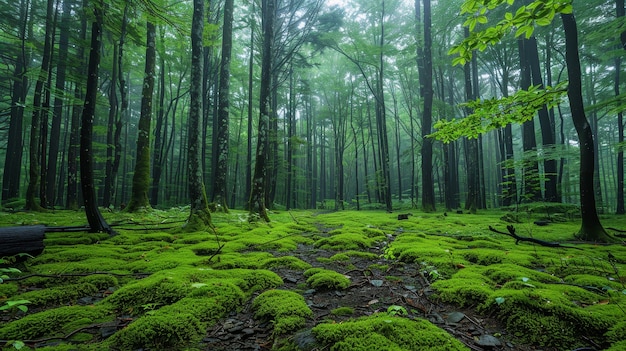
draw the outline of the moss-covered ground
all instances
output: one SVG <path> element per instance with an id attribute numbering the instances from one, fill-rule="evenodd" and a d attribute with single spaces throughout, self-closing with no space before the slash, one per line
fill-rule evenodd
<path id="1" fill-rule="evenodd" d="M 623 350 L 626 344 L 626 251 L 622 245 L 597 245 L 573 241 L 580 222 L 572 213 L 556 209 L 547 214 L 536 208 L 515 212 L 489 211 L 472 214 L 415 212 L 405 220 L 397 220 L 397 215 L 379 211 L 350 211 L 334 212 L 296 211 L 271 213 L 271 223 L 250 222 L 245 211 L 213 214 L 214 231 L 186 232 L 180 230 L 189 213 L 186 207 L 166 211 L 154 210 L 137 214 L 105 212 L 106 219 L 115 226 L 118 236 L 83 233 L 47 233 L 44 253 L 21 263 L 4 262 L 0 290 L 0 346 L 9 351 L 18 347 L 48 350 L 239 350 L 253 349 L 310 350 L 458 350 L 481 349 L 520 350 L 568 350 L 584 347 L 596 349 Z M 58 211 L 43 213 L 0 213 L 0 227 L 30 225 L 73 226 L 87 223 L 82 212 Z M 516 245 L 512 238 L 489 231 L 489 225 L 504 231 L 513 219 L 518 235 L 565 244 L 568 248 L 550 248 L 522 242 Z M 626 229 L 626 217 L 606 216 L 602 219 L 606 227 Z M 553 220 L 546 226 L 536 226 L 533 221 L 546 218 Z"/>

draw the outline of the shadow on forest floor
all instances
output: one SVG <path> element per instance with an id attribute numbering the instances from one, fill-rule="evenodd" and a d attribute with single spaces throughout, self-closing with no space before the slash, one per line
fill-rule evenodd
<path id="1" fill-rule="evenodd" d="M 488 212 L 476 214 L 415 213 L 400 221 L 395 214 L 373 211 L 348 211 L 324 213 L 305 211 L 279 212 L 271 214 L 272 223 L 250 223 L 246 213 L 214 214 L 215 232 L 182 233 L 177 230 L 187 213 L 185 208 L 135 214 L 107 213 L 108 220 L 117 224 L 118 236 L 72 233 L 48 233 L 44 254 L 17 265 L 24 273 L 10 272 L 0 287 L 0 306 L 6 306 L 0 315 L 0 340 L 13 350 L 13 344 L 52 350 L 179 350 L 364 350 L 571 350 L 577 348 L 623 350 L 626 346 L 626 291 L 623 269 L 626 263 L 626 252 L 621 245 L 604 246 L 567 242 L 576 248 L 548 248 L 522 243 L 516 246 L 511 238 L 488 231 L 488 225 L 503 229 L 513 219 L 519 235 L 566 243 L 578 228 L 578 220 L 566 220 L 564 215 L 551 215 L 547 226 L 538 227 L 532 223 L 547 216 L 529 212 L 520 213 Z M 1 226 L 43 224 L 50 226 L 76 225 L 84 219 L 75 212 L 61 211 L 54 213 L 0 213 Z M 626 219 L 610 215 L 603 220 L 611 227 L 626 227 Z"/>

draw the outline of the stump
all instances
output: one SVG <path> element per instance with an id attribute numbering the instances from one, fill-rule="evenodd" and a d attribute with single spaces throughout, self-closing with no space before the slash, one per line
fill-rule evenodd
<path id="1" fill-rule="evenodd" d="M 25 253 L 34 256 L 41 254 L 44 248 L 44 242 L 46 227 L 43 225 L 35 225 L 33 226 L 4 227 L 0 227 L 0 258 Z"/>

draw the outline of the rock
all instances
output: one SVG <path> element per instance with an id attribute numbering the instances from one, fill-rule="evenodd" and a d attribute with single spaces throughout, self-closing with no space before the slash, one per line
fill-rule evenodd
<path id="1" fill-rule="evenodd" d="M 372 280 L 371 279 L 370 284 L 376 287 L 381 287 L 383 285 L 383 281 L 381 280 Z"/>
<path id="2" fill-rule="evenodd" d="M 502 345 L 502 344 L 499 339 L 491 335 L 485 334 L 486 335 L 481 335 L 477 341 L 478 346 L 491 347 L 497 347 Z"/>
<path id="3" fill-rule="evenodd" d="M 452 312 L 445 318 L 446 323 L 459 323 L 464 317 L 465 319 L 465 314 L 460 312 Z"/>

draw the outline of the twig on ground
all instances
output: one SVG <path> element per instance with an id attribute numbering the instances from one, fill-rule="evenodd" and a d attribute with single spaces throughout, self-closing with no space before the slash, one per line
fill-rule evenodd
<path id="1" fill-rule="evenodd" d="M 521 237 L 515 233 L 515 229 L 513 225 L 508 225 L 507 227 L 508 233 L 496 229 L 489 225 L 489 230 L 496 233 L 505 235 L 513 237 L 516 241 L 515 242 L 516 246 L 521 241 L 525 241 L 534 243 L 538 244 L 542 246 L 551 247 L 567 248 L 576 249 L 580 250 L 580 248 L 569 246 L 564 246 L 557 242 L 549 242 L 538 239 L 527 237 Z"/>

